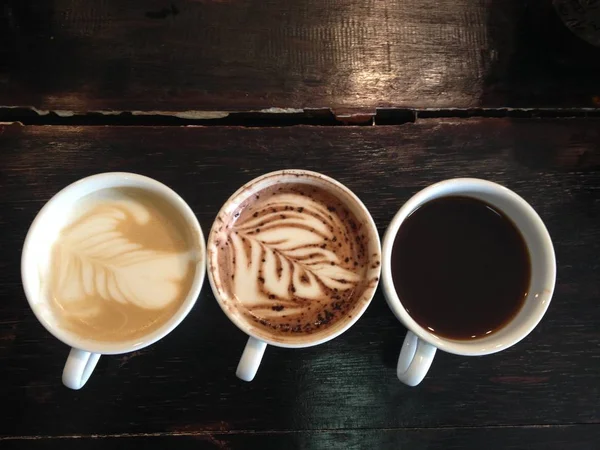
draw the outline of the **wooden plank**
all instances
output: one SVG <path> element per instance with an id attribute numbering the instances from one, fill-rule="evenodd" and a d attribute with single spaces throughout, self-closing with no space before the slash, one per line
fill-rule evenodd
<path id="1" fill-rule="evenodd" d="M 597 273 L 600 250 L 600 120 L 431 120 L 398 126 L 376 127 L 297 127 L 275 128 L 207 127 L 39 127 L 3 126 L 0 130 L 0 244 L 4 258 L 0 258 L 0 367 L 2 378 L 0 397 L 10 414 L 0 424 L 0 436 L 145 433 L 244 430 L 261 430 L 538 425 L 600 422 L 600 345 Z M 28 226 L 43 203 L 66 184 L 98 171 L 136 171 L 169 184 L 190 203 L 206 233 L 223 201 L 244 182 L 271 170 L 291 167 L 318 170 L 337 178 L 362 198 L 382 232 L 402 203 L 428 184 L 450 177 L 475 176 L 499 182 L 515 190 L 533 205 L 545 221 L 554 240 L 558 263 L 558 279 L 554 301 L 540 326 L 519 345 L 501 354 L 474 359 L 439 353 L 425 382 L 418 388 L 406 388 L 395 377 L 395 363 L 405 331 L 391 313 L 379 291 L 363 318 L 344 335 L 322 346 L 300 350 L 269 348 L 255 382 L 248 384 L 235 379 L 234 372 L 246 337 L 220 312 L 207 283 L 194 310 L 176 331 L 154 346 L 130 355 L 103 357 L 87 387 L 75 393 L 60 385 L 60 374 L 68 349 L 46 332 L 31 314 L 20 287 L 19 254 Z"/>
<path id="2" fill-rule="evenodd" d="M 580 39 L 568 30 L 554 10 L 550 1 L 420 0 L 301 0 L 181 0 L 174 2 L 131 0 L 28 2 L 4 1 L 0 16 L 0 106 L 25 106 L 67 114 L 98 110 L 108 111 L 177 112 L 185 117 L 221 117 L 229 111 L 262 110 L 272 108 L 332 108 L 337 111 L 357 110 L 371 112 L 377 107 L 428 108 L 516 107 L 593 108 L 600 107 L 600 49 Z"/>
<path id="3" fill-rule="evenodd" d="M 53 449 L 59 446 L 65 450 L 85 448 L 91 450 L 113 450 L 137 448 L 152 449 L 177 448 L 182 450 L 193 449 L 283 449 L 294 448 L 306 449 L 351 450 L 368 448 L 387 449 L 470 450 L 514 450 L 519 449 L 542 450 L 595 450 L 600 439 L 600 425 L 571 425 L 567 426 L 531 427 L 467 428 L 378 430 L 300 431 L 253 433 L 223 433 L 199 434 L 179 436 L 165 436 L 75 437 L 59 439 L 20 439 L 0 440 L 3 450 L 38 450 Z"/>

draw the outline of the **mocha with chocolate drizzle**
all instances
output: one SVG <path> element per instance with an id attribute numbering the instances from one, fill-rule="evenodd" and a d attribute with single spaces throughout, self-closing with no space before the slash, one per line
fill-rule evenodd
<path id="1" fill-rule="evenodd" d="M 320 187 L 299 183 L 280 183 L 260 191 L 242 203 L 225 223 L 218 236 L 218 265 L 223 286 L 236 301 L 236 307 L 259 326 L 284 334 L 312 333 L 332 325 L 351 312 L 367 287 L 367 275 L 369 267 L 368 242 L 365 227 L 337 197 Z"/>

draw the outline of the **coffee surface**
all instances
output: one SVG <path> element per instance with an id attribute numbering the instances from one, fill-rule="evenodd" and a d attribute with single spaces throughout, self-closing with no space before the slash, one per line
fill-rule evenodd
<path id="1" fill-rule="evenodd" d="M 218 253 L 219 279 L 227 297 L 234 299 L 235 307 L 251 321 L 272 333 L 297 334 L 315 332 L 333 324 L 351 311 L 365 290 L 369 256 L 365 225 L 336 197 L 323 188 L 301 183 L 281 183 L 260 191 L 241 204 L 229 217 L 221 218 L 223 225 L 213 237 Z"/>
<path id="2" fill-rule="evenodd" d="M 120 341 L 140 338 L 161 326 L 178 310 L 191 288 L 198 256 L 193 250 L 190 233 L 178 213 L 159 197 L 137 189 L 105 189 L 81 199 L 76 206 L 76 213 L 62 230 L 53 245 L 47 284 L 55 317 L 67 329 L 84 338 L 102 341 Z"/>
<path id="3" fill-rule="evenodd" d="M 445 338 L 466 340 L 480 338 L 499 330 L 517 314 L 525 301 L 530 280 L 531 270 L 530 258 L 524 239 L 511 220 L 493 206 L 476 199 L 464 197 L 443 197 L 426 203 L 410 215 L 402 224 L 395 239 L 392 252 L 391 267 L 394 286 L 406 310 L 419 325 Z"/>

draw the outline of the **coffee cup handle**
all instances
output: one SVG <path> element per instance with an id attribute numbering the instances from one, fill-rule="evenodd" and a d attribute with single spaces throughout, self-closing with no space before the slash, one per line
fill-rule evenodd
<path id="1" fill-rule="evenodd" d="M 436 347 L 418 338 L 412 331 L 408 331 L 405 338 L 399 357 L 397 368 L 397 375 L 399 380 L 410 386 L 416 386 L 424 379 L 431 365 L 437 349 Z"/>
<path id="2" fill-rule="evenodd" d="M 71 389 L 78 390 L 83 387 L 91 375 L 101 355 L 96 353 L 92 353 L 74 348 L 72 348 L 67 359 L 63 372 L 62 381 L 65 386 Z"/>
<path id="3" fill-rule="evenodd" d="M 257 372 L 267 345 L 265 342 L 253 337 L 249 337 L 236 371 L 236 376 L 242 380 L 249 382 L 253 380 Z"/>

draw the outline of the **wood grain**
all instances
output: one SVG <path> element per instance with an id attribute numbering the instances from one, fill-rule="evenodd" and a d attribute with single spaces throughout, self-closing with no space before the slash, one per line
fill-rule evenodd
<path id="1" fill-rule="evenodd" d="M 58 111 L 61 115 L 94 111 L 152 111 L 194 118 L 221 117 L 230 111 L 258 111 L 273 108 L 331 108 L 340 113 L 361 111 L 374 112 L 376 107 L 429 108 L 517 107 L 522 108 L 598 108 L 600 104 L 600 49 L 576 37 L 562 23 L 549 0 L 534 1 L 444 0 L 347 0 L 179 0 L 171 2 L 142 0 L 67 1 L 35 1 L 5 0 L 0 8 L 0 106 L 19 106 Z"/>
<path id="2" fill-rule="evenodd" d="M 357 450 L 366 448 L 389 449 L 468 450 L 514 450 L 518 449 L 541 450 L 595 450 L 600 437 L 600 425 L 572 425 L 571 426 L 539 427 L 462 428 L 383 430 L 298 431 L 255 433 L 212 433 L 172 436 L 154 435 L 138 436 L 65 438 L 55 439 L 20 439 L 0 440 L 0 444 L 4 450 L 38 450 L 53 449 L 57 447 L 67 450 L 85 448 L 91 450 L 115 450 L 136 448 L 153 449 L 175 448 L 183 450 L 214 449 L 250 449 Z"/>
<path id="3" fill-rule="evenodd" d="M 600 315 L 598 282 L 600 243 L 600 120 L 581 120 L 431 119 L 401 126 L 248 128 L 236 127 L 44 127 L 0 126 L 0 322 L 0 397 L 9 414 L 0 423 L 0 436 L 48 436 L 139 433 L 199 433 L 283 430 L 333 430 L 373 428 L 455 427 L 578 424 L 600 423 Z M 234 372 L 246 338 L 220 311 L 207 283 L 189 317 L 169 336 L 149 348 L 132 354 L 102 358 L 89 384 L 78 393 L 61 386 L 60 375 L 68 349 L 44 330 L 30 311 L 20 287 L 19 258 L 27 228 L 42 205 L 62 187 L 86 175 L 104 171 L 132 171 L 151 176 L 173 187 L 194 209 L 206 233 L 226 198 L 245 182 L 265 172 L 284 168 L 304 168 L 322 171 L 348 185 L 369 207 L 381 233 L 400 206 L 414 193 L 433 182 L 456 176 L 475 176 L 502 183 L 523 196 L 540 213 L 553 238 L 557 256 L 558 278 L 555 296 L 545 319 L 522 343 L 500 354 L 478 358 L 465 358 L 439 352 L 427 378 L 419 388 L 407 388 L 395 378 L 395 363 L 405 331 L 391 313 L 379 291 L 362 319 L 344 335 L 322 346 L 299 350 L 268 348 L 257 378 L 251 384 L 236 380 Z M 389 439 L 402 443 L 402 432 Z"/>

